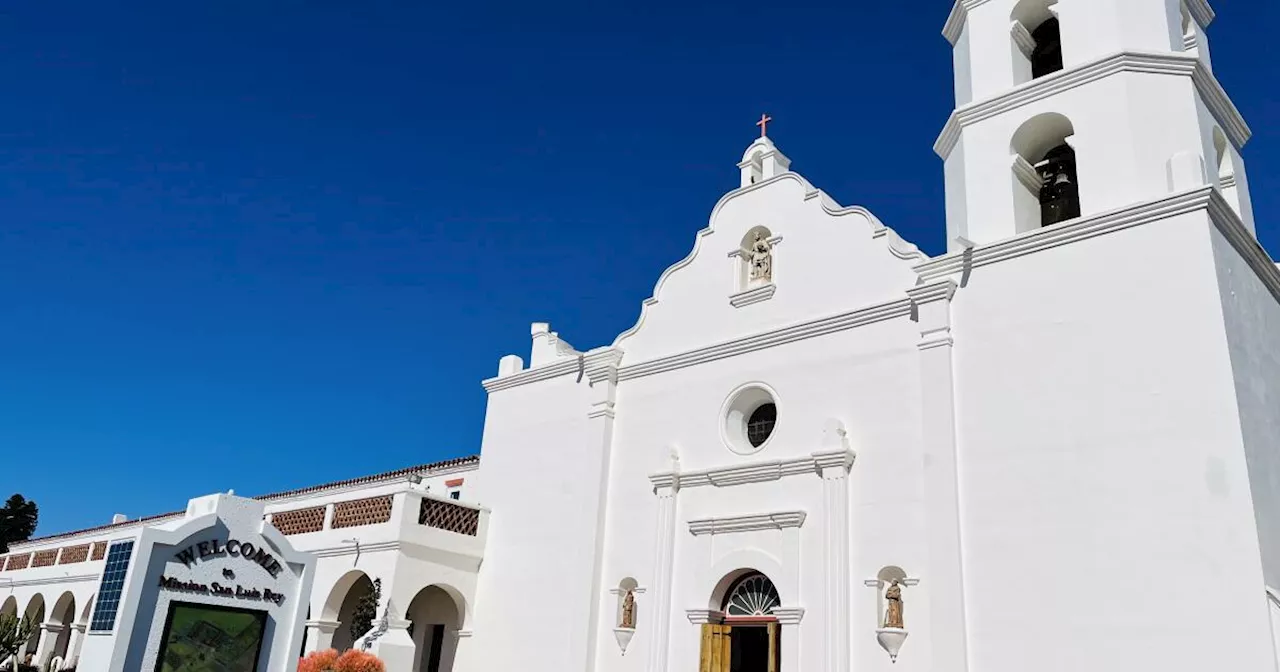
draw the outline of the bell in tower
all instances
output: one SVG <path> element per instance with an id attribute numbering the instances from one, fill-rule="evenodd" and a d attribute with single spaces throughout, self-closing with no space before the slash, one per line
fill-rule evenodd
<path id="1" fill-rule="evenodd" d="M 1041 208 L 1041 226 L 1048 226 L 1080 216 L 1081 212 L 1077 179 L 1075 152 L 1069 145 L 1063 144 L 1049 151 L 1043 161 L 1036 166 L 1041 179 L 1041 187 L 1039 197 Z"/>

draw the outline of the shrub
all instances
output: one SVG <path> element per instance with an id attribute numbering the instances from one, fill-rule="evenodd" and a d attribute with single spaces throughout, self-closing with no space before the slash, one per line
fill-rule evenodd
<path id="1" fill-rule="evenodd" d="M 314 652 L 301 659 L 298 668 L 298 672 L 331 672 L 339 654 L 335 649 Z"/>
<path id="2" fill-rule="evenodd" d="M 385 665 L 375 656 L 363 651 L 352 649 L 342 654 L 335 663 L 334 672 L 385 672 Z"/>
<path id="3" fill-rule="evenodd" d="M 303 658 L 299 663 L 298 672 L 385 672 L 385 665 L 375 656 L 363 651 L 353 649 L 339 655 L 337 651 L 333 649 L 314 652 Z"/>

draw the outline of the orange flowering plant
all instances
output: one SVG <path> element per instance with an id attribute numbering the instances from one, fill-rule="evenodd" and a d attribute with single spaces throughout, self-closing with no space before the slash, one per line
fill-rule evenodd
<path id="1" fill-rule="evenodd" d="M 385 672 L 385 666 L 377 657 L 366 652 L 352 649 L 340 654 L 335 649 L 331 649 L 312 653 L 300 660 L 297 672 Z"/>

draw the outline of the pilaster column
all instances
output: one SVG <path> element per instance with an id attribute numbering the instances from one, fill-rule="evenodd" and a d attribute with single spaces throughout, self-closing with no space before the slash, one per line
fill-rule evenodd
<path id="1" fill-rule="evenodd" d="M 339 621 L 309 620 L 305 622 L 306 632 L 305 654 L 332 648 L 333 636 L 337 629 L 341 625 Z"/>
<path id="2" fill-rule="evenodd" d="M 68 666 L 77 666 L 87 627 L 87 623 L 77 623 L 70 626 L 71 631 L 66 658 L 68 662 Z"/>
<path id="3" fill-rule="evenodd" d="M 925 519 L 928 548 L 929 593 L 931 618 L 929 635 L 935 672 L 966 672 L 968 668 L 961 533 L 958 487 L 958 469 L 951 313 L 951 303 L 957 285 L 949 279 L 912 288 L 908 293 L 913 302 L 921 336 L 919 341 L 922 403 L 922 428 Z"/>
<path id="4" fill-rule="evenodd" d="M 650 476 L 657 498 L 655 548 L 653 571 L 653 607 L 647 611 L 653 616 L 649 619 L 652 629 L 652 634 L 646 668 L 647 672 L 666 672 L 670 647 L 670 630 L 672 607 L 671 599 L 672 591 L 673 556 L 676 522 L 676 496 L 679 490 L 678 463 L 673 459 L 673 470 L 669 473 Z"/>
<path id="5" fill-rule="evenodd" d="M 850 631 L 850 601 L 849 576 L 851 572 L 849 544 L 849 527 L 848 474 L 853 462 L 853 454 L 845 449 L 813 454 L 816 466 L 822 479 L 824 523 L 824 571 L 826 587 L 825 608 L 826 612 L 825 657 L 824 669 L 830 672 L 848 672 L 850 664 L 849 640 L 852 635 Z"/>
<path id="6" fill-rule="evenodd" d="M 40 625 L 40 633 L 38 642 L 34 657 L 34 663 L 38 668 L 43 669 L 45 665 L 52 656 L 57 643 L 58 637 L 65 627 L 64 625 L 55 623 L 44 623 Z"/>
<path id="7" fill-rule="evenodd" d="M 613 349 L 582 360 L 581 371 L 592 389 L 591 405 L 587 414 L 589 426 L 588 435 L 599 443 L 595 446 L 596 489 L 589 501 L 595 507 L 596 521 L 591 549 L 592 560 L 587 646 L 582 672 L 592 672 L 595 668 L 597 646 L 600 640 L 613 625 L 603 629 L 600 622 L 604 604 L 610 597 L 603 587 L 605 526 L 608 516 L 608 496 L 618 374 L 622 351 Z"/>

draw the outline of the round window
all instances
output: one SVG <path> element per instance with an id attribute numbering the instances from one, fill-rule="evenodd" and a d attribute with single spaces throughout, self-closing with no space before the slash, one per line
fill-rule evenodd
<path id="1" fill-rule="evenodd" d="M 740 454 L 751 454 L 763 449 L 774 433 L 778 415 L 775 396 L 772 390 L 759 383 L 752 383 L 741 387 L 730 394 L 723 411 L 722 437 L 729 448 Z"/>

